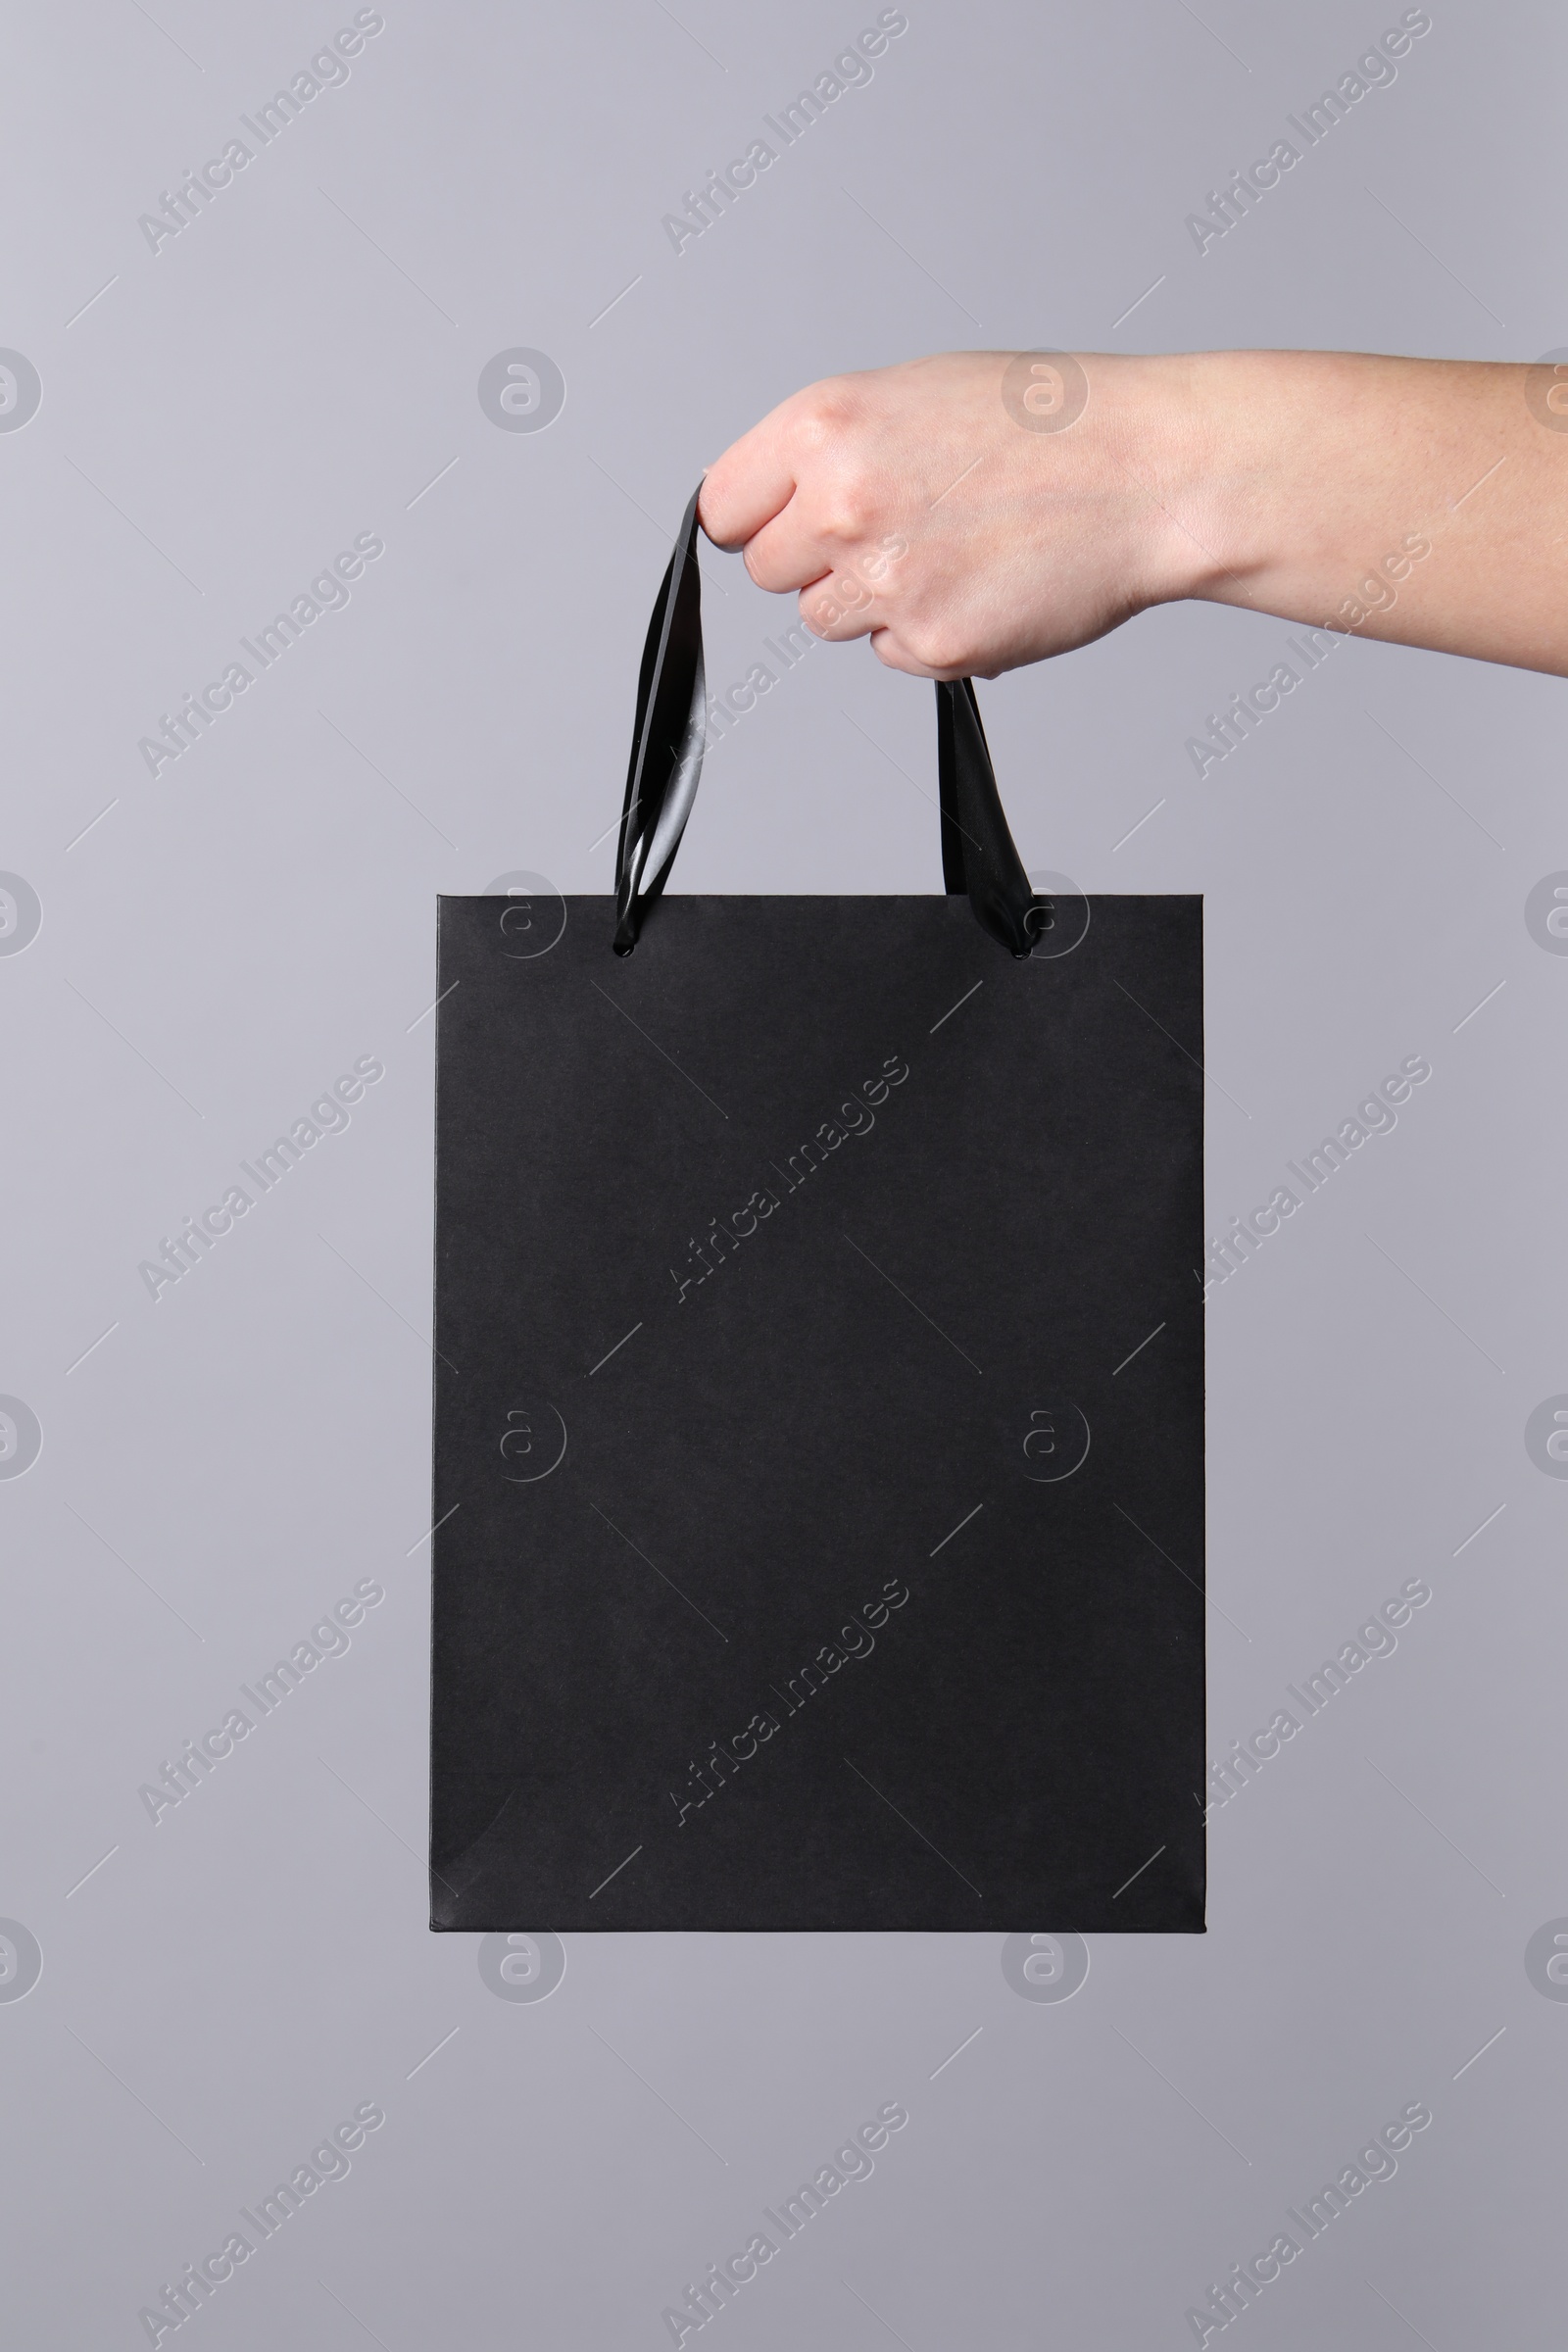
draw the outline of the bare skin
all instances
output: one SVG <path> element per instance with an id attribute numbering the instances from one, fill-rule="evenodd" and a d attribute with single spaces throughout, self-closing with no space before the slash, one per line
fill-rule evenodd
<path id="1" fill-rule="evenodd" d="M 921 677 L 990 676 L 1087 644 L 1147 608 L 1186 598 L 1227 604 L 1347 632 L 1568 676 L 1568 368 L 1298 351 L 1154 356 L 948 354 L 825 380 L 793 395 L 708 469 L 699 506 L 703 527 L 769 591 L 798 591 L 806 625 L 830 641 L 867 636 L 885 665 Z"/>

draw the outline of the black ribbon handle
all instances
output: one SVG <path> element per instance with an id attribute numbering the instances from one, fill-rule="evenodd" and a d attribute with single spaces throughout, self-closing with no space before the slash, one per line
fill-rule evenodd
<path id="1" fill-rule="evenodd" d="M 706 745 L 706 692 L 697 540 L 698 492 L 689 502 L 650 622 L 640 669 L 635 725 L 617 853 L 615 953 L 628 956 L 636 946 L 647 910 L 663 890 L 695 798 Z M 936 683 L 941 841 L 945 890 L 967 896 L 978 923 L 1017 959 L 1029 956 L 1036 933 L 1054 921 L 1054 902 L 1035 896 L 1007 827 L 971 680 Z"/>

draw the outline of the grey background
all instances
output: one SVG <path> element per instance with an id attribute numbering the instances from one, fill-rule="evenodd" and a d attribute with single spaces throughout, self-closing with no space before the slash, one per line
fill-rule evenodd
<path id="1" fill-rule="evenodd" d="M 3 2006 L 9 2338 L 108 2347 L 147 2340 L 136 2315 L 364 2100 L 387 2123 L 201 2313 L 210 2347 L 667 2343 L 660 2314 L 886 2100 L 910 2124 L 722 2316 L 734 2347 L 1190 2343 L 1183 2314 L 1410 2100 L 1435 2122 L 1245 2317 L 1258 2346 L 1547 2345 L 1560 2296 L 1548 2248 L 1567 2009 L 1531 1988 L 1525 1942 L 1568 1907 L 1559 1819 L 1562 1487 L 1532 1466 L 1523 1424 L 1567 1380 L 1559 1161 L 1566 963 L 1526 932 L 1529 889 L 1565 864 L 1555 680 L 1351 642 L 1200 784 L 1184 740 L 1282 656 L 1283 623 L 1204 607 L 1167 611 L 983 696 L 1024 862 L 1107 890 L 1207 893 L 1210 1225 L 1251 1206 L 1405 1054 L 1434 1077 L 1210 1305 L 1210 1754 L 1254 1729 L 1408 1577 L 1429 1579 L 1433 1602 L 1212 1824 L 1208 1936 L 1094 1941 L 1088 1984 L 1064 2006 L 1018 1998 L 993 1937 L 569 1937 L 565 1980 L 543 2006 L 494 1998 L 467 1938 L 426 1933 L 423 1868 L 433 898 L 524 866 L 574 892 L 607 888 L 639 644 L 668 536 L 702 463 L 801 382 L 938 347 L 1317 345 L 1531 359 L 1565 342 L 1556 174 L 1563 34 L 1544 6 L 1456 7 L 1241 226 L 1200 259 L 1182 223 L 1399 13 L 1142 4 L 1102 12 L 921 4 L 875 71 L 679 259 L 659 220 L 875 16 L 839 6 L 448 10 L 389 0 L 384 33 L 181 235 L 152 255 L 136 223 L 352 13 L 100 4 L 13 22 L 3 166 L 11 229 L 1 340 L 38 368 L 43 406 L 0 446 L 9 659 L 3 864 L 38 891 L 42 932 L 0 967 L 5 1055 L 4 1388 L 40 1417 L 41 1458 L 4 1486 L 6 1844 L 0 1902 L 43 1946 L 39 1984 Z M 937 889 L 931 742 L 930 693 L 853 650 L 815 648 L 713 756 L 678 871 L 684 889 Z M 363 1054 L 387 1067 L 353 1116 L 156 1305 L 136 1266 Z M 193 750 L 150 779 L 136 743 L 363 530 L 387 553 Z M 386 1601 L 179 1809 L 150 1823 L 136 1791 L 363 1577 Z M 568 390 L 547 432 L 497 431 L 475 396 L 485 362 L 514 345 L 550 353 Z M 787 612 L 707 550 L 711 678 L 738 679 Z"/>

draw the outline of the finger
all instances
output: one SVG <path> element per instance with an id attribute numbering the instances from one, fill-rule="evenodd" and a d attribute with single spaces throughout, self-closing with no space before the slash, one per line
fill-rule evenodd
<path id="1" fill-rule="evenodd" d="M 829 642 L 847 642 L 868 635 L 883 624 L 883 617 L 876 610 L 874 598 L 865 582 L 850 569 L 824 573 L 800 590 L 799 605 L 802 619 L 812 633 Z"/>
<path id="2" fill-rule="evenodd" d="M 872 627 L 870 634 L 871 649 L 883 665 L 906 675 L 934 681 L 951 682 L 966 677 L 995 675 L 973 667 L 934 667 L 916 659 L 906 647 L 894 628 L 884 625 Z"/>
<path id="3" fill-rule="evenodd" d="M 784 508 L 747 539 L 744 550 L 746 567 L 757 584 L 775 594 L 804 588 L 846 561 L 849 553 L 842 538 L 832 541 L 810 520 L 808 495 L 798 489 Z"/>
<path id="4" fill-rule="evenodd" d="M 780 424 L 781 410 L 776 410 L 734 443 L 706 472 L 699 499 L 699 518 L 707 535 L 718 546 L 730 552 L 745 545 L 788 504 L 796 488 L 793 457 Z"/>
<path id="5" fill-rule="evenodd" d="M 942 674 L 916 661 L 902 645 L 891 627 L 879 626 L 872 630 L 870 636 L 871 650 L 882 664 L 903 674 L 934 680 Z"/>

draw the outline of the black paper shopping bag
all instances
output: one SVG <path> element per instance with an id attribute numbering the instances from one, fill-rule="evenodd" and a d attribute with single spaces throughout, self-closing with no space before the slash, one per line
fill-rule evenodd
<path id="1" fill-rule="evenodd" d="M 434 1456 L 432 1925 L 443 1930 L 1202 1930 L 1203 1647 L 1201 901 L 1189 897 L 1035 898 L 1007 833 L 971 687 L 937 687 L 944 896 L 661 896 L 700 778 L 704 697 L 694 500 L 666 574 L 643 660 L 614 903 L 595 897 L 440 901 Z"/>

